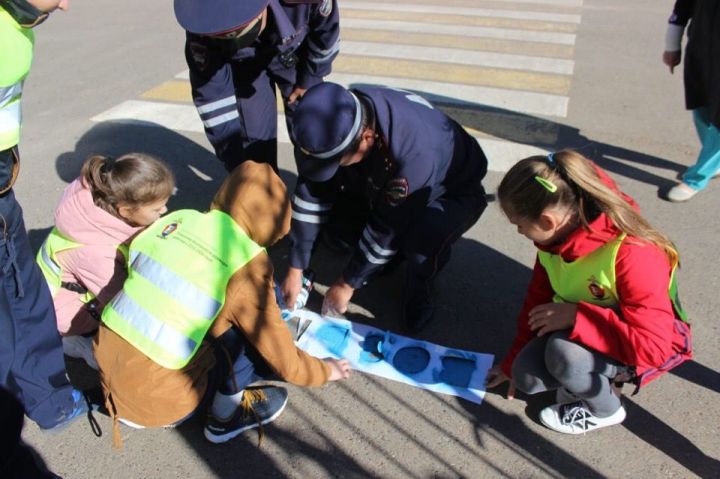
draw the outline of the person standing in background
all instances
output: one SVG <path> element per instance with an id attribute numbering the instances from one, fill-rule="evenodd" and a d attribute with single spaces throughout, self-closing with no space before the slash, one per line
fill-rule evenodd
<path id="1" fill-rule="evenodd" d="M 680 64 L 682 56 L 681 49 L 682 37 L 686 26 L 690 23 L 684 63 L 684 78 L 686 105 L 687 109 L 692 110 L 694 123 L 702 146 L 695 164 L 689 167 L 682 177 L 681 182 L 668 191 L 667 200 L 674 202 L 683 202 L 690 199 L 707 186 L 709 181 L 720 172 L 720 57 L 718 53 L 720 46 L 720 3 L 712 1 L 677 0 L 669 20 L 663 61 L 673 74 L 674 67 Z"/>

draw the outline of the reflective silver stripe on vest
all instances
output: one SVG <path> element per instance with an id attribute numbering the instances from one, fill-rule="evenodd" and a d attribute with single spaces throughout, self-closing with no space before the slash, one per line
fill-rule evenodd
<path id="1" fill-rule="evenodd" d="M 147 311 L 130 298 L 127 294 L 119 294 L 111 301 L 110 305 L 123 319 L 123 321 L 129 324 L 141 334 L 154 344 L 160 347 L 165 351 L 169 351 L 181 358 L 186 358 L 192 354 L 196 346 L 196 342 L 177 331 L 167 324 L 150 315 Z"/>
<path id="2" fill-rule="evenodd" d="M 147 255 L 134 251 L 133 254 L 131 267 L 133 271 L 141 276 L 199 317 L 209 320 L 213 320 L 220 309 L 222 304 L 164 266 Z M 120 314 L 127 319 L 124 313 Z"/>
<path id="3" fill-rule="evenodd" d="M 0 87 L 0 109 L 11 103 L 12 101 L 17 99 L 21 95 L 22 89 L 22 83 L 21 81 L 12 85 L 4 87 Z"/>
<path id="4" fill-rule="evenodd" d="M 62 271 L 61 267 L 50 257 L 48 251 L 47 238 L 43 243 L 41 250 L 41 254 L 44 264 L 53 271 L 56 275 L 60 276 Z"/>

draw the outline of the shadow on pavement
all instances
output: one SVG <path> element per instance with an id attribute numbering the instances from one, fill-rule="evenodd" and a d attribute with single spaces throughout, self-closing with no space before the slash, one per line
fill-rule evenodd
<path id="1" fill-rule="evenodd" d="M 152 123 L 126 122 L 113 122 L 97 123 L 77 141 L 74 151 L 62 153 L 56 160 L 56 169 L 59 177 L 69 183 L 79 176 L 83 162 L 91 155 L 98 154 L 114 157 L 133 152 L 140 152 L 153 155 L 168 163 L 176 177 L 177 193 L 169 200 L 168 207 L 170 211 L 186 208 L 206 210 L 212 198 L 226 175 L 224 168 L 210 151 L 176 132 Z"/>

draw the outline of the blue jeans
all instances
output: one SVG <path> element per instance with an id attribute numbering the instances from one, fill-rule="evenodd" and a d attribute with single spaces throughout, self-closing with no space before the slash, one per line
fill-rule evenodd
<path id="1" fill-rule="evenodd" d="M 74 408 L 73 388 L 66 378 L 61 340 L 58 332 L 53 303 L 47 284 L 38 267 L 27 236 L 20 206 L 11 190 L 0 197 L 0 386 L 4 387 L 22 403 L 29 418 L 43 428 L 52 428 L 60 423 L 71 414 Z"/>
<path id="2" fill-rule="evenodd" d="M 695 127 L 702 146 L 695 164 L 688 168 L 682 177 L 682 181 L 695 190 L 701 190 L 705 188 L 710 180 L 720 169 L 720 131 L 712 122 L 710 117 L 708 108 L 702 107 L 692 111 Z"/>

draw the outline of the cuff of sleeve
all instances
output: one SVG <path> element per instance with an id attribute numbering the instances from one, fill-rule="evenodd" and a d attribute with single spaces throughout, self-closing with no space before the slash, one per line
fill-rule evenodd
<path id="1" fill-rule="evenodd" d="M 323 82 L 323 77 L 318 77 L 306 72 L 299 72 L 297 77 L 296 86 L 300 87 L 304 89 L 308 89 L 318 84 Z"/>
<path id="2" fill-rule="evenodd" d="M 668 24 L 665 39 L 665 51 L 672 52 L 680 51 L 681 49 L 682 38 L 684 31 L 684 27 L 680 25 Z"/>
<path id="3" fill-rule="evenodd" d="M 353 277 L 349 276 L 347 272 L 343 272 L 343 280 L 354 289 L 359 289 L 366 284 L 366 278 L 362 277 Z"/>
<path id="4" fill-rule="evenodd" d="M 306 252 L 298 251 L 291 249 L 289 257 L 289 264 L 291 267 L 300 269 L 304 270 L 308 268 L 310 263 L 310 252 L 304 253 Z"/>

